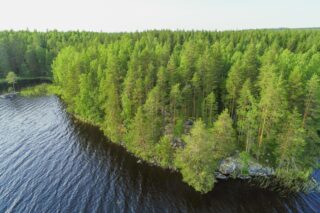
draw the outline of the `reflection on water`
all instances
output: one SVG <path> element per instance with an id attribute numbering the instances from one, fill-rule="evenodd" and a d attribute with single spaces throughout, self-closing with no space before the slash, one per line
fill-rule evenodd
<path id="1" fill-rule="evenodd" d="M 205 195 L 198 194 L 182 182 L 179 174 L 143 164 L 138 164 L 137 159 L 130 155 L 122 148 L 107 141 L 98 129 L 75 121 L 65 112 L 65 108 L 58 98 L 53 97 L 29 98 L 23 98 L 19 97 L 12 100 L 0 99 L 0 212 L 162 212 L 282 212 L 286 211 L 315 212 L 320 211 L 320 193 L 313 193 L 306 195 L 301 193 L 284 198 L 275 193 L 253 187 L 238 181 L 221 182 L 216 185 L 213 191 Z M 314 177 L 319 180 L 320 175 L 318 171 Z"/>

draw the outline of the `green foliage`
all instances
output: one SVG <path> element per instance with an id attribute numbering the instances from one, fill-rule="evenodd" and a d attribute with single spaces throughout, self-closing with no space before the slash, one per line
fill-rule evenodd
<path id="1" fill-rule="evenodd" d="M 256 100 L 252 94 L 250 80 L 247 80 L 243 85 L 243 86 L 240 92 L 240 96 L 238 100 L 238 106 L 237 111 L 238 117 L 237 121 L 238 139 L 239 142 L 242 147 L 245 147 L 245 151 L 250 154 L 254 148 L 255 144 L 257 140 L 258 132 L 258 112 Z"/>
<path id="2" fill-rule="evenodd" d="M 238 62 L 232 66 L 229 73 L 228 72 L 228 77 L 226 83 L 227 96 L 226 99 L 227 99 L 229 108 L 232 116 L 234 116 L 235 112 L 236 103 L 238 98 L 239 98 L 239 94 L 241 87 L 243 83 L 243 71 L 240 62 Z"/>
<path id="3" fill-rule="evenodd" d="M 318 160 L 320 145 L 320 124 L 319 126 L 320 120 L 320 78 L 315 73 L 307 83 L 306 90 L 305 104 L 303 117 L 302 126 L 306 132 L 306 138 L 307 142 L 305 152 L 305 162 L 306 160 L 310 166 L 317 167 L 318 165 Z"/>
<path id="4" fill-rule="evenodd" d="M 147 130 L 149 124 L 146 121 L 146 117 L 142 107 L 139 107 L 135 116 L 129 128 L 129 131 L 127 135 L 126 141 L 127 147 L 130 151 L 143 159 L 148 161 L 149 160 L 153 159 L 154 145 L 152 140 L 150 140 L 150 134 L 146 134 L 146 128 Z"/>
<path id="5" fill-rule="evenodd" d="M 311 175 L 311 170 L 309 169 L 304 169 L 304 168 L 297 170 L 299 169 L 293 169 L 289 170 L 285 168 L 277 168 L 276 171 L 276 177 L 277 179 L 283 187 L 288 189 L 291 191 L 295 191 L 297 192 L 303 190 L 305 185 L 308 183 L 310 175 Z"/>
<path id="6" fill-rule="evenodd" d="M 174 135 L 178 137 L 179 137 L 183 134 L 184 130 L 184 124 L 183 119 L 177 119 L 177 120 L 174 127 Z"/>
<path id="7" fill-rule="evenodd" d="M 158 86 L 156 86 L 148 93 L 148 97 L 145 104 L 144 103 L 143 109 L 145 116 L 146 127 L 144 130 L 146 135 L 147 135 L 149 142 L 154 143 L 158 142 L 163 132 L 164 124 L 162 113 L 163 108 L 161 100 L 161 91 L 160 91 Z"/>
<path id="8" fill-rule="evenodd" d="M 219 159 L 232 155 L 236 148 L 237 148 L 236 141 L 236 133 L 233 127 L 233 122 L 229 115 L 229 113 L 227 109 L 226 108 L 219 116 L 213 126 L 211 130 L 212 132 L 212 139 L 215 143 L 215 147 L 214 147 L 216 155 Z"/>
<path id="9" fill-rule="evenodd" d="M 134 154 L 147 161 L 166 167 L 173 167 L 174 161 L 181 170 L 184 180 L 201 192 L 207 192 L 213 187 L 216 162 L 239 151 L 245 159 L 249 155 L 262 163 L 275 168 L 282 182 L 295 183 L 297 179 L 304 179 L 317 165 L 320 147 L 319 139 L 320 105 L 320 53 L 320 30 L 263 30 L 223 32 L 171 31 L 164 30 L 130 33 L 60 32 L 0 32 L 0 78 L 4 78 L 11 70 L 20 77 L 53 77 L 55 86 L 49 87 L 66 102 L 68 111 L 85 121 L 98 125 L 111 140 L 121 144 Z M 42 93 L 45 89 L 40 86 L 25 93 Z M 184 133 L 185 149 L 183 141 L 175 144 Z M 192 129 L 191 120 L 197 120 Z M 5 85 L 4 80 L 0 80 L 0 86 Z M 290 175 L 298 171 L 297 175 Z"/>
<path id="10" fill-rule="evenodd" d="M 172 142 L 171 144 L 172 139 L 170 136 L 166 135 L 162 137 L 159 142 L 156 146 L 155 150 L 156 152 L 157 162 L 163 167 L 168 168 L 172 168 L 173 166 L 173 162 L 174 158 L 175 150 L 172 146 Z"/>
<path id="11" fill-rule="evenodd" d="M 212 92 L 205 98 L 204 99 L 202 103 L 202 116 L 204 119 L 206 124 L 210 126 L 213 122 L 215 117 L 216 117 L 217 111 L 217 107 L 216 98 L 213 92 Z"/>
<path id="12" fill-rule="evenodd" d="M 180 109 L 182 100 L 180 88 L 180 84 L 176 84 L 172 86 L 171 89 L 169 96 L 170 104 L 170 112 L 172 115 L 172 121 L 173 123 L 176 122 L 177 116 L 179 111 L 178 110 Z"/>
<path id="13" fill-rule="evenodd" d="M 302 74 L 300 70 L 299 70 L 297 66 L 290 74 L 288 80 L 288 96 L 289 108 L 293 109 L 296 107 L 300 113 L 303 111 L 303 105 L 304 99 L 303 101 L 304 95 L 304 86 Z"/>
<path id="14" fill-rule="evenodd" d="M 250 156 L 247 152 L 243 151 L 242 151 L 239 156 L 240 156 L 241 164 L 242 164 L 242 168 L 241 173 L 245 175 L 249 174 L 249 166 Z"/>
<path id="15" fill-rule="evenodd" d="M 184 149 L 178 150 L 175 163 L 178 168 L 180 169 L 183 176 L 183 180 L 193 187 L 198 191 L 205 193 L 211 190 L 215 181 L 214 172 L 216 168 L 217 164 L 216 158 L 213 156 L 214 150 L 215 142 L 211 139 L 210 134 L 201 119 L 195 122 L 190 135 L 186 135 L 184 139 L 186 143 L 186 147 Z"/>
<path id="16" fill-rule="evenodd" d="M 16 83 L 17 77 L 15 73 L 11 71 L 11 72 L 8 73 L 6 77 L 6 81 L 10 84 L 12 84 Z"/>
<path id="17" fill-rule="evenodd" d="M 252 44 L 249 44 L 247 49 L 244 53 L 243 60 L 243 68 L 242 66 L 243 71 L 243 75 L 244 75 L 243 79 L 250 79 L 251 82 L 253 82 L 257 79 L 259 72 L 259 64 L 257 52 L 256 48 L 253 42 Z"/>
<path id="18" fill-rule="evenodd" d="M 278 77 L 276 74 L 276 66 L 263 66 L 259 78 L 260 96 L 260 100 L 258 104 L 258 114 L 259 118 L 258 125 L 259 123 L 258 140 L 258 147 L 257 154 L 258 158 L 262 156 L 265 152 L 266 154 L 265 149 L 270 147 L 274 145 L 275 139 L 279 129 L 281 128 L 281 123 L 282 119 L 286 112 L 287 108 L 286 89 L 285 91 L 284 82 L 281 76 Z"/>
<path id="19" fill-rule="evenodd" d="M 20 91 L 20 95 L 25 96 L 46 96 L 54 94 L 54 88 L 49 84 L 44 83 L 33 87 L 31 87 L 25 88 Z"/>
<path id="20" fill-rule="evenodd" d="M 68 48 L 63 49 L 57 57 L 55 61 L 53 62 L 52 67 L 54 74 L 54 81 L 58 87 L 63 88 L 61 96 L 68 105 L 68 110 L 75 113 L 77 97 L 80 92 L 80 77 L 82 72 L 84 68 L 83 64 L 85 61 L 81 59 L 82 54 L 75 49 L 71 47 L 66 47 Z"/>
<path id="21" fill-rule="evenodd" d="M 12 84 L 12 87 L 14 91 L 15 89 L 14 84 L 16 83 L 17 79 L 17 77 L 15 73 L 11 71 L 11 72 L 8 73 L 6 77 L 6 82 L 7 80 L 8 84 Z"/>
<path id="22" fill-rule="evenodd" d="M 52 76 L 50 66 L 55 57 L 62 48 L 81 41 L 85 38 L 84 36 L 74 32 L 64 33 L 59 33 L 55 31 L 44 33 L 40 32 L 18 31 L 20 32 L 8 31 L 0 32 L 0 78 L 5 77 L 7 73 L 11 70 L 19 76 L 23 77 Z"/>
<path id="23" fill-rule="evenodd" d="M 123 138 L 125 130 L 122 119 L 121 114 L 122 110 L 120 100 L 121 102 L 120 95 L 120 83 L 121 71 L 119 65 L 120 63 L 118 57 L 109 54 L 106 75 L 104 82 L 105 84 L 105 89 L 106 99 L 104 103 L 104 109 L 105 115 L 103 123 L 103 129 L 112 141 L 117 142 L 121 142 Z"/>
<path id="24" fill-rule="evenodd" d="M 278 141 L 279 145 L 277 149 L 278 168 L 281 168 L 289 170 L 299 170 L 305 168 L 305 166 L 303 161 L 304 147 L 306 143 L 305 140 L 305 132 L 301 125 L 302 121 L 301 117 L 297 111 L 298 110 L 294 110 L 293 112 L 288 114 L 286 121 L 288 121 L 284 125 L 279 135 Z"/>

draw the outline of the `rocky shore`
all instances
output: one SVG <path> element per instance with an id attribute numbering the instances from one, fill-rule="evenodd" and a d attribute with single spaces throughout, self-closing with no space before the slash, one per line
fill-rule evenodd
<path id="1" fill-rule="evenodd" d="M 256 161 L 252 159 L 248 160 L 245 164 L 238 154 L 236 155 L 223 159 L 219 163 L 217 169 L 215 173 L 216 178 L 221 180 L 225 180 L 232 177 L 232 178 L 245 179 L 250 179 L 256 177 L 263 177 L 267 178 L 275 175 L 275 172 L 273 168 L 267 167 L 262 165 Z M 172 145 L 176 148 L 184 148 L 186 143 L 180 138 L 175 138 Z M 191 120 L 187 120 L 184 124 L 184 133 L 187 134 L 189 133 L 192 127 L 194 122 Z"/>
<path id="2" fill-rule="evenodd" d="M 13 98 L 16 96 L 17 96 L 18 92 L 11 92 L 13 93 L 9 93 L 0 95 L 0 98 L 4 99 L 8 99 Z"/>
<path id="3" fill-rule="evenodd" d="M 219 179 L 227 179 L 231 177 L 233 178 L 246 179 L 250 179 L 256 177 L 270 177 L 275 175 L 275 172 L 273 168 L 268 167 L 264 166 L 253 160 L 249 160 L 246 164 L 241 160 L 239 156 L 233 156 L 227 158 L 220 161 L 217 171 L 215 173 L 216 178 Z"/>

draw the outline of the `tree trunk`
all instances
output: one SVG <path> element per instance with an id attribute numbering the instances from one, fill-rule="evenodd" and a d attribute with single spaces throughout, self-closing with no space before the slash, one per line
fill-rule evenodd
<path id="1" fill-rule="evenodd" d="M 308 114 L 310 102 L 310 99 L 308 99 L 308 101 L 306 105 L 304 114 L 302 124 L 302 128 L 305 128 L 305 124 Z"/>

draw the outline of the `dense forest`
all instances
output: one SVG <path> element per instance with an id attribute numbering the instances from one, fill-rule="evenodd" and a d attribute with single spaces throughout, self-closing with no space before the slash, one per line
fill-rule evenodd
<path id="1" fill-rule="evenodd" d="M 291 184 L 298 180 L 307 180 L 318 163 L 320 139 L 320 30 L 252 30 L 246 31 L 214 32 L 152 31 L 131 33 L 47 32 L 0 32 L 0 78 L 5 76 L 7 72 L 14 71 L 19 76 L 53 76 L 56 93 L 66 102 L 69 112 L 84 121 L 99 126 L 110 140 L 123 146 L 138 157 L 166 168 L 178 169 L 186 182 L 200 192 L 208 192 L 213 188 L 215 181 L 214 173 L 219 161 L 226 157 L 238 154 L 254 159 L 262 164 L 275 168 L 277 178 L 285 184 Z"/>
<path id="2" fill-rule="evenodd" d="M 62 33 L 57 31 L 43 32 L 37 32 L 21 31 L 17 32 L 13 31 L 2 31 L 0 34 L 0 79 L 4 78 L 9 71 L 13 71 L 20 77 L 52 77 L 51 66 L 52 62 L 59 52 L 65 47 L 72 45 L 83 44 L 90 45 L 90 43 L 95 43 L 106 44 L 111 42 L 116 39 L 113 37 L 119 37 L 118 34 L 111 35 L 102 33 L 76 32 L 68 32 Z"/>

